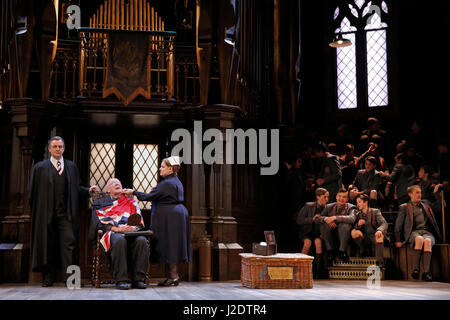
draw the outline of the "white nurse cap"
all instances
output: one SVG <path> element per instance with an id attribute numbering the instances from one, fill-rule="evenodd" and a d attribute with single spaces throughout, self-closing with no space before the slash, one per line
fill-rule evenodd
<path id="1" fill-rule="evenodd" d="M 172 156 L 168 158 L 168 160 L 171 166 L 178 165 L 180 165 L 180 157 L 178 156 Z"/>

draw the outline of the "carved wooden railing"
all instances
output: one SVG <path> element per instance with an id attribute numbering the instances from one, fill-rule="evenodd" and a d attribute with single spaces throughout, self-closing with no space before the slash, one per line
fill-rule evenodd
<path id="1" fill-rule="evenodd" d="M 143 37 L 143 41 L 149 41 L 149 50 L 147 58 L 147 64 L 150 70 L 150 82 L 146 84 L 151 93 L 151 99 L 173 99 L 174 93 L 174 44 L 175 32 L 167 31 L 145 31 L 117 30 L 94 28 L 80 28 L 80 79 L 79 83 L 80 91 L 80 96 L 91 97 L 101 97 L 106 77 L 108 53 L 108 33 L 113 32 L 140 33 L 149 37 Z"/>
<path id="2" fill-rule="evenodd" d="M 175 99 L 179 104 L 195 105 L 199 104 L 199 73 L 195 47 L 178 47 L 175 56 L 175 32 L 166 31 L 164 21 L 155 8 L 153 8 L 148 0 L 105 0 L 98 8 L 89 19 L 89 28 L 79 28 L 80 41 L 59 41 L 56 57 L 53 64 L 53 73 L 51 91 L 51 98 L 55 100 L 68 99 L 73 99 L 80 96 L 96 99 L 102 98 L 106 77 L 108 53 L 108 32 L 130 32 L 143 34 L 143 39 L 149 39 L 150 43 L 147 62 L 150 67 L 150 81 L 147 85 L 146 89 L 151 92 L 150 99 L 163 100 Z M 218 81 L 217 77 L 212 77 L 211 81 Z"/>
<path id="3" fill-rule="evenodd" d="M 101 40 L 95 36 L 90 36 L 94 39 L 86 39 L 86 43 L 81 45 L 79 41 L 59 41 L 57 52 L 53 66 L 53 72 L 50 96 L 52 100 L 67 100 L 74 99 L 78 96 L 82 96 L 96 98 L 101 98 L 106 72 L 106 39 Z M 195 48 L 182 48 L 173 53 L 174 68 L 173 85 L 173 91 L 170 95 L 175 99 L 178 104 L 193 105 L 199 105 L 199 73 L 195 51 Z M 167 67 L 157 68 L 158 62 L 158 53 L 152 53 L 153 68 L 152 68 L 154 84 L 152 92 L 152 99 L 166 99 L 169 97 L 169 89 L 166 81 L 167 77 L 164 73 L 167 72 Z M 84 52 L 82 62 L 85 67 L 84 71 L 80 73 L 80 54 L 82 45 L 86 51 Z M 161 53 L 159 58 L 160 60 L 168 58 Z M 211 81 L 218 81 L 218 78 L 211 78 Z M 158 72 L 160 77 L 158 82 Z"/>
<path id="4" fill-rule="evenodd" d="M 199 103 L 199 96 L 200 92 L 199 87 L 199 70 L 196 58 L 195 52 L 184 51 L 176 54 L 175 59 L 175 100 L 183 104 L 189 104 L 194 105 Z"/>
<path id="5" fill-rule="evenodd" d="M 58 47 L 53 65 L 53 71 L 50 92 L 50 98 L 54 100 L 69 99 L 75 99 L 78 94 L 79 96 L 79 88 L 78 84 L 79 80 L 79 41 L 63 40 L 58 40 Z"/>

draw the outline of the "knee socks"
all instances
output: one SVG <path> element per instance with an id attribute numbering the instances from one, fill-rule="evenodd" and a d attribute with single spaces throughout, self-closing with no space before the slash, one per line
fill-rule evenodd
<path id="1" fill-rule="evenodd" d="M 375 254 L 377 262 L 382 263 L 383 261 L 383 253 L 384 247 L 383 243 L 376 243 L 375 248 Z"/>
<path id="2" fill-rule="evenodd" d="M 415 269 L 419 270 L 420 261 L 421 253 L 422 250 L 418 250 L 414 249 L 413 252 L 413 267 L 414 271 Z"/>
<path id="3" fill-rule="evenodd" d="M 423 254 L 424 264 L 423 262 L 424 268 L 423 272 L 427 272 L 428 273 L 430 269 L 431 257 L 432 252 L 424 252 Z"/>
<path id="4" fill-rule="evenodd" d="M 354 241 L 357 245 L 359 249 L 360 254 L 362 257 L 364 250 L 363 239 L 359 237 L 353 239 Z"/>

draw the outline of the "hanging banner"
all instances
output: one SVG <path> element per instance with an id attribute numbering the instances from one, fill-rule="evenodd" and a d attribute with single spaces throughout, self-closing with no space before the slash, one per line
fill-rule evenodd
<path id="1" fill-rule="evenodd" d="M 126 105 L 133 101 L 139 94 L 149 99 L 151 95 L 150 90 L 150 70 L 148 64 L 148 55 L 149 37 L 141 34 L 119 33 L 110 32 L 108 38 L 108 55 L 106 79 L 103 91 L 103 98 L 108 96 L 114 94 Z"/>

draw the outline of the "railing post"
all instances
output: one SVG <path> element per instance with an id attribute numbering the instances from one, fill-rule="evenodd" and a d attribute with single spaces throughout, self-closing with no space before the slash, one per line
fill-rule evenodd
<path id="1" fill-rule="evenodd" d="M 174 96 L 174 74 L 175 70 L 174 53 L 174 40 L 171 36 L 169 39 L 168 62 L 167 69 L 167 98 L 171 100 Z"/>
<path id="2" fill-rule="evenodd" d="M 80 33 L 80 58 L 79 79 L 79 84 L 80 96 L 83 96 L 84 92 L 85 88 L 86 90 L 85 83 L 85 71 L 84 73 L 85 67 L 85 58 L 86 50 L 85 45 L 86 37 L 85 39 L 84 33 Z"/>

